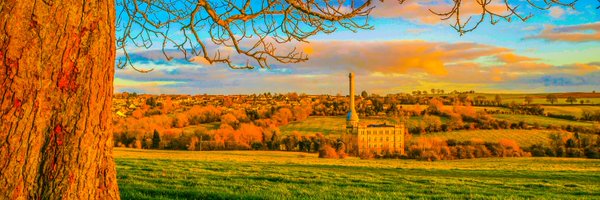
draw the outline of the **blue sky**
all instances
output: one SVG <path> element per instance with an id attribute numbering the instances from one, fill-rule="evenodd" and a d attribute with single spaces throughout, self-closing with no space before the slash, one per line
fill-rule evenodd
<path id="1" fill-rule="evenodd" d="M 307 54 L 309 60 L 303 63 L 285 64 L 270 62 L 271 69 L 233 70 L 222 64 L 209 64 L 201 61 L 189 62 L 174 50 L 170 51 L 175 58 L 170 61 L 166 60 L 156 45 L 149 48 L 127 48 L 132 55 L 132 64 L 138 68 L 155 70 L 148 73 L 139 73 L 128 67 L 116 70 L 114 87 L 117 92 L 131 92 L 161 94 L 242 94 L 269 92 L 285 93 L 292 92 L 315 94 L 346 94 L 347 73 L 356 72 L 357 89 L 382 94 L 405 92 L 435 88 L 450 90 L 474 90 L 484 92 L 555 92 L 600 90 L 600 10 L 596 9 L 600 4 L 597 0 L 579 0 L 574 9 L 557 5 L 547 10 L 536 10 L 521 1 L 515 1 L 514 5 L 521 5 L 518 12 L 524 15 L 533 14 L 532 18 L 526 22 L 515 20 L 509 23 L 505 21 L 492 25 L 486 21 L 475 30 L 462 36 L 448 25 L 453 21 L 442 21 L 426 9 L 443 9 L 447 2 L 443 0 L 407 1 L 401 5 L 389 0 L 382 3 L 377 2 L 371 12 L 369 24 L 373 26 L 374 30 L 360 30 L 355 32 L 341 28 L 330 34 L 320 33 L 309 38 L 307 43 L 297 43 L 282 45 L 282 49 L 295 47 Z M 246 59 L 232 51 L 209 42 L 208 34 L 204 33 L 203 37 L 210 49 L 220 49 L 231 54 L 233 62 L 244 63 Z M 464 7 L 465 11 L 478 12 L 475 8 Z M 162 40 L 153 37 L 154 44 L 161 44 Z"/>

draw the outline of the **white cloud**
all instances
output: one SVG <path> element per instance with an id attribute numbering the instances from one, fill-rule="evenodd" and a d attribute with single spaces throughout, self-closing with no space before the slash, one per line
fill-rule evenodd
<path id="1" fill-rule="evenodd" d="M 560 7 L 555 7 L 557 6 L 553 7 L 552 7 L 549 9 L 550 13 L 549 15 L 553 18 L 557 19 L 560 18 L 566 13 L 565 10 Z"/>

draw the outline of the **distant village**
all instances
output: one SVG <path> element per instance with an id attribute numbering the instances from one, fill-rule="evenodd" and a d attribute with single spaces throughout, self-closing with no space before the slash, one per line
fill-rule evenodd
<path id="1" fill-rule="evenodd" d="M 246 95 L 154 95 L 123 92 L 113 95 L 113 112 L 116 116 L 123 117 L 129 116 L 139 107 L 145 105 L 160 105 L 168 100 L 174 104 L 186 107 L 211 105 L 217 107 L 225 107 L 230 110 L 272 110 L 282 107 L 290 107 L 302 105 L 312 105 L 313 109 L 311 115 L 318 116 L 337 116 L 346 114 L 349 107 L 348 95 L 312 95 L 292 93 L 280 94 L 267 93 Z M 453 105 L 457 103 L 468 104 L 475 106 L 499 106 L 545 104 L 561 104 L 600 105 L 600 101 L 595 102 L 589 98 L 600 98 L 600 93 L 583 93 L 587 98 L 578 100 L 570 96 L 582 95 L 565 93 L 538 97 L 532 95 L 523 97 L 518 100 L 513 99 L 503 100 L 501 96 L 479 95 L 472 90 L 460 92 L 455 90 L 446 94 L 442 89 L 432 89 L 431 92 L 425 91 L 413 91 L 409 94 L 405 93 L 382 95 L 372 94 L 362 91 L 356 100 L 356 109 L 363 116 L 372 116 L 396 113 L 402 109 L 402 105 L 428 105 L 431 99 L 440 99 L 444 105 Z M 538 98 L 543 99 L 542 103 L 533 101 Z M 564 98 L 564 102 L 559 102 L 560 98 Z"/>
<path id="2" fill-rule="evenodd" d="M 433 89 L 429 91 L 415 91 L 408 93 L 381 95 L 373 94 L 363 91 L 355 95 L 312 95 L 292 93 L 282 94 L 267 93 L 247 95 L 156 95 L 129 93 L 114 94 L 113 103 L 114 145 L 120 147 L 201 151 L 212 150 L 267 150 L 312 152 L 324 157 L 341 158 L 350 155 L 366 158 L 398 158 L 403 157 L 428 160 L 472 158 L 479 157 L 528 156 L 530 151 L 539 156 L 568 155 L 574 157 L 593 157 L 597 155 L 582 152 L 595 152 L 596 144 L 573 147 L 557 140 L 558 146 L 522 146 L 512 140 L 496 143 L 475 143 L 463 143 L 451 140 L 441 142 L 449 146 L 433 151 L 422 151 L 422 147 L 439 142 L 432 140 L 415 141 L 410 138 L 441 132 L 489 130 L 543 130 L 585 134 L 587 136 L 572 135 L 566 140 L 579 141 L 595 140 L 593 135 L 600 135 L 600 110 L 598 106 L 600 95 L 594 92 L 584 93 L 522 94 L 489 94 L 472 91 L 446 93 L 442 90 Z M 302 132 L 287 125 L 299 124 L 307 130 Z M 309 117 L 320 119 L 311 124 Z M 358 117 L 365 124 L 358 124 Z M 347 116 L 346 125 L 342 116 Z M 561 145 L 569 150 L 563 151 Z M 482 149 L 476 151 L 463 149 Z M 563 109 L 570 109 L 566 114 Z M 522 148 L 529 149 L 525 153 Z"/>

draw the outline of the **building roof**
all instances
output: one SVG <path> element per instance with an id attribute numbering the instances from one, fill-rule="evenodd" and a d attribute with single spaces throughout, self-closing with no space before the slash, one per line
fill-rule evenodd
<path id="1" fill-rule="evenodd" d="M 388 123 L 385 123 L 381 124 L 370 124 L 366 126 L 368 127 L 395 127 L 394 125 L 386 124 Z"/>

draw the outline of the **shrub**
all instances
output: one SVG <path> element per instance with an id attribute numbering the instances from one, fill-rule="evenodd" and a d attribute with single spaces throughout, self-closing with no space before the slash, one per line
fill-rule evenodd
<path id="1" fill-rule="evenodd" d="M 259 150 L 263 149 L 263 143 L 259 142 L 252 142 L 252 143 L 251 145 L 253 150 Z"/>
<path id="2" fill-rule="evenodd" d="M 580 148 L 567 148 L 567 153 L 566 153 L 568 157 L 585 157 L 584 151 Z"/>
<path id="3" fill-rule="evenodd" d="M 588 147 L 590 148 L 585 148 L 584 152 L 586 157 L 588 158 L 599 159 L 600 159 L 600 148 L 594 148 Z"/>
<path id="4" fill-rule="evenodd" d="M 576 117 L 572 115 L 568 115 L 558 114 L 548 113 L 547 115 L 548 117 L 561 119 L 570 120 L 574 121 L 578 119 Z"/>
<path id="5" fill-rule="evenodd" d="M 532 156 L 537 157 L 543 157 L 548 155 L 546 153 L 549 149 L 551 152 L 551 149 L 541 144 L 533 144 L 529 149 L 530 153 L 531 151 Z"/>
<path id="6" fill-rule="evenodd" d="M 509 150 L 513 150 L 518 151 L 520 150 L 520 148 L 517 142 L 513 140 L 507 139 L 500 139 L 498 143 L 504 148 Z"/>
<path id="7" fill-rule="evenodd" d="M 359 156 L 360 159 L 364 159 L 369 160 L 375 158 L 375 153 L 370 151 L 364 151 L 360 153 Z"/>
<path id="8" fill-rule="evenodd" d="M 340 158 L 338 154 L 335 149 L 328 144 L 325 144 L 321 150 L 319 150 L 319 158 Z"/>

